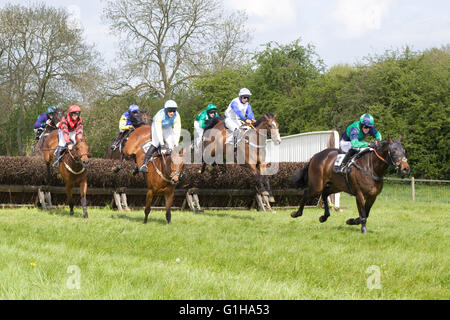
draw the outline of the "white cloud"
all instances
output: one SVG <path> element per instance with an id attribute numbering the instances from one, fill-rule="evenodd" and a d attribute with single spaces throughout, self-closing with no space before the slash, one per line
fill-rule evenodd
<path id="1" fill-rule="evenodd" d="M 270 0 L 225 0 L 225 5 L 232 9 L 245 11 L 249 17 L 249 24 L 260 32 L 266 30 L 280 29 L 294 22 L 296 17 L 295 0 L 276 0 L 278 1 Z"/>
<path id="2" fill-rule="evenodd" d="M 68 21 L 67 21 L 69 28 L 75 28 L 73 29 L 79 28 L 82 26 L 81 19 L 81 10 L 79 6 L 77 5 L 70 5 L 68 6 L 67 7 L 67 11 L 69 15 Z"/>
<path id="3" fill-rule="evenodd" d="M 381 27 L 382 21 L 388 14 L 393 0 L 339 0 L 336 10 L 331 13 L 331 17 L 337 22 L 341 24 L 344 28 L 343 36 L 350 38 L 356 38 L 371 30 L 379 30 Z"/>

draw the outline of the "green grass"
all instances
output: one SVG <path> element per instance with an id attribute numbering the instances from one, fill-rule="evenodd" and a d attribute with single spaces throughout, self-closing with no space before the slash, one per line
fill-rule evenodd
<path id="1" fill-rule="evenodd" d="M 344 224 L 348 218 L 358 216 L 354 199 L 343 195 L 341 202 L 347 209 L 342 212 L 334 212 L 326 223 L 319 223 L 320 209 L 306 209 L 302 218 L 292 219 L 288 210 L 278 210 L 275 214 L 252 211 L 209 211 L 202 214 L 174 211 L 171 226 L 166 224 L 164 211 L 153 211 L 148 224 L 143 224 L 143 211 L 122 213 L 105 210 L 89 210 L 89 221 L 81 218 L 81 209 L 77 207 L 75 216 L 70 216 L 67 208 L 48 212 L 35 209 L 0 209 L 0 299 L 297 299 L 446 299 L 450 298 L 449 246 L 450 204 L 417 203 L 377 200 L 368 219 L 368 235 L 361 234 L 359 226 L 348 226 Z M 373 274 L 366 272 L 371 265 L 379 268 L 381 289 L 368 290 L 367 281 Z M 67 284 L 74 275 L 68 272 L 68 266 L 77 266 L 80 271 L 80 289 L 72 289 Z"/>

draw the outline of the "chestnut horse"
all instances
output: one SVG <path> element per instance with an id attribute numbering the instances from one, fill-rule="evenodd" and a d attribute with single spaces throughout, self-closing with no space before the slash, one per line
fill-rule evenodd
<path id="1" fill-rule="evenodd" d="M 141 146 L 148 141 L 151 140 L 151 125 L 144 125 L 135 129 L 129 134 L 128 138 L 120 152 L 118 147 L 115 151 L 112 151 L 110 147 L 108 147 L 107 156 L 110 149 L 112 157 L 104 157 L 110 159 L 119 159 L 119 165 L 112 170 L 117 173 L 122 167 L 123 158 L 128 159 L 136 156 L 137 152 L 141 150 Z"/>
<path id="2" fill-rule="evenodd" d="M 157 156 L 156 154 L 150 161 L 148 165 L 148 173 L 145 174 L 148 190 L 146 197 L 145 214 L 144 223 L 147 223 L 151 207 L 153 196 L 157 194 L 164 194 L 165 199 L 166 219 L 169 225 L 171 222 L 171 208 L 174 198 L 174 190 L 180 179 L 182 174 L 182 169 L 184 165 L 184 161 L 183 157 L 185 153 L 185 149 L 180 153 L 175 149 L 161 152 L 160 148 Z M 145 153 L 141 147 L 136 153 L 136 161 L 139 167 L 144 163 Z"/>
<path id="3" fill-rule="evenodd" d="M 383 185 L 383 177 L 388 166 L 392 165 L 404 175 L 409 174 L 410 170 L 405 154 L 406 152 L 401 143 L 401 135 L 398 140 L 393 140 L 389 137 L 375 148 L 369 148 L 364 152 L 357 155 L 355 161 L 349 165 L 349 171 L 346 175 L 338 174 L 333 171 L 334 164 L 338 154 L 338 149 L 330 148 L 324 150 L 314 155 L 304 169 L 296 173 L 293 180 L 297 187 L 305 190 L 301 199 L 299 209 L 291 214 L 292 218 L 300 217 L 303 213 L 304 207 L 308 200 L 321 195 L 325 208 L 325 214 L 318 219 L 322 223 L 326 221 L 330 215 L 329 211 L 328 200 L 328 195 L 344 191 L 355 196 L 359 214 L 359 218 L 346 220 L 348 225 L 362 225 L 361 232 L 366 234 L 367 230 L 366 225 L 370 210 L 377 196 L 381 192 Z"/>
<path id="4" fill-rule="evenodd" d="M 67 151 L 64 155 L 59 166 L 59 172 L 64 181 L 66 189 L 66 194 L 70 209 L 70 215 L 74 214 L 73 208 L 74 206 L 72 195 L 72 188 L 76 185 L 80 185 L 80 195 L 84 218 L 88 218 L 86 203 L 87 183 L 87 166 L 89 162 L 88 153 L 89 155 L 89 148 L 86 142 L 86 138 L 81 139 L 77 137 L 76 139 L 76 143 L 71 151 L 67 149 Z M 51 168 L 54 156 L 54 151 L 58 144 L 58 131 L 56 130 L 51 132 L 44 142 L 44 157 L 47 167 L 47 181 L 50 181 Z"/>
<path id="5" fill-rule="evenodd" d="M 237 154 L 238 160 L 240 155 L 245 155 L 244 164 L 250 168 L 256 177 L 257 181 L 256 189 L 259 193 L 269 195 L 270 202 L 274 202 L 274 200 L 270 186 L 269 180 L 267 175 L 262 175 L 266 169 L 266 164 L 265 160 L 266 154 L 265 148 L 268 134 L 276 144 L 281 143 L 278 124 L 275 119 L 277 115 L 267 113 L 252 125 L 248 126 L 244 124 L 242 128 L 247 126 L 248 130 L 242 138 L 238 137 L 237 146 Z M 221 151 L 216 150 L 217 146 L 222 147 L 222 153 L 224 149 L 227 155 L 234 155 L 233 151 L 227 151 L 226 147 L 230 148 L 233 146 L 225 144 L 227 131 L 224 120 L 218 119 L 216 124 L 209 130 L 205 130 L 203 137 L 203 150 L 207 151 L 206 156 L 215 157 L 216 153 Z M 204 172 L 207 163 L 203 161 L 201 173 Z"/>
<path id="6" fill-rule="evenodd" d="M 118 166 L 113 171 L 117 173 L 121 169 L 122 165 L 123 158 L 127 159 L 135 156 L 135 152 L 138 148 L 137 140 L 142 141 L 137 137 L 144 131 L 144 140 L 141 145 L 150 139 L 149 132 L 151 135 L 151 128 L 149 128 L 149 119 L 147 111 L 144 110 L 137 114 L 135 121 L 137 122 L 133 125 L 136 127 L 132 131 L 127 133 L 128 136 L 123 139 L 120 146 L 114 150 L 111 149 L 112 142 L 108 147 L 104 157 L 105 159 L 109 159 L 120 160 Z M 136 135 L 135 130 L 143 126 L 147 126 L 147 130 L 141 131 Z M 130 142 L 128 147 L 125 151 L 125 147 L 130 140 Z"/>

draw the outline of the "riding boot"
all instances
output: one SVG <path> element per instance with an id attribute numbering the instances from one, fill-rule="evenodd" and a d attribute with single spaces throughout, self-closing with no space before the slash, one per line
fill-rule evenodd
<path id="1" fill-rule="evenodd" d="M 151 144 L 147 152 L 146 153 L 143 165 L 140 167 L 139 172 L 148 172 L 148 168 L 147 165 L 149 161 L 155 152 L 156 152 L 157 148 L 152 144 Z"/>
<path id="2" fill-rule="evenodd" d="M 53 165 L 55 168 L 59 168 L 59 160 L 61 152 L 63 148 L 64 147 L 58 146 L 55 152 L 55 157 L 55 161 Z"/>
<path id="3" fill-rule="evenodd" d="M 337 168 L 336 172 L 339 173 L 344 173 L 343 169 L 345 168 L 348 162 L 353 156 L 354 155 L 359 151 L 351 148 L 346 154 L 344 158 L 341 163 L 341 165 Z"/>
<path id="4" fill-rule="evenodd" d="M 114 150 L 118 147 L 119 143 L 120 142 L 123 135 L 123 132 L 121 132 L 115 139 L 111 145 L 111 149 Z"/>

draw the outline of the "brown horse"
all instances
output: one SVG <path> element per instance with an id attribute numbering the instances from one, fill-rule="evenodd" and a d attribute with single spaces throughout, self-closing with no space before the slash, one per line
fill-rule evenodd
<path id="1" fill-rule="evenodd" d="M 73 215 L 73 208 L 72 189 L 74 185 L 79 184 L 80 190 L 81 204 L 83 208 L 83 214 L 85 218 L 88 218 L 86 203 L 87 179 L 87 170 L 86 170 L 89 160 L 88 155 L 90 151 L 85 139 L 81 139 L 77 138 L 76 143 L 72 150 L 72 151 L 67 150 L 59 166 L 59 171 L 65 183 L 67 199 L 70 207 L 70 214 Z M 51 168 L 54 156 L 54 150 L 56 150 L 58 143 L 58 131 L 56 130 L 51 132 L 44 142 L 43 148 L 44 158 L 47 168 L 47 181 L 50 181 L 51 172 Z"/>
<path id="2" fill-rule="evenodd" d="M 392 165 L 404 175 L 409 174 L 410 170 L 405 154 L 406 152 L 401 143 L 401 135 L 398 140 L 393 140 L 389 137 L 384 141 L 378 144 L 377 148 L 367 150 L 357 155 L 355 161 L 350 165 L 346 175 L 338 174 L 333 171 L 334 164 L 338 154 L 338 149 L 326 149 L 314 155 L 304 169 L 297 172 L 292 181 L 300 188 L 305 189 L 301 199 L 299 209 L 291 214 L 292 218 L 300 217 L 303 213 L 304 207 L 308 200 L 321 195 L 325 208 L 325 214 L 318 220 L 323 223 L 330 217 L 328 202 L 328 195 L 344 191 L 355 196 L 359 214 L 359 218 L 346 220 L 348 225 L 362 225 L 361 232 L 367 233 L 366 222 L 371 208 L 374 203 L 377 196 L 381 191 L 383 186 L 383 177 L 388 166 Z"/>
<path id="3" fill-rule="evenodd" d="M 248 129 L 242 137 L 238 137 L 237 146 L 238 144 L 236 155 L 239 164 L 243 164 L 250 168 L 256 177 L 257 181 L 256 189 L 260 193 L 270 196 L 270 202 L 274 202 L 272 193 L 267 175 L 262 175 L 265 171 L 267 165 L 265 161 L 266 155 L 265 147 L 268 134 L 276 144 L 281 143 L 278 124 L 275 119 L 277 115 L 267 113 L 252 125 L 248 126 L 244 124 L 243 127 Z M 218 119 L 216 124 L 209 130 L 205 130 L 203 137 L 203 144 L 204 156 L 215 157 L 217 153 L 221 153 L 224 149 L 227 155 L 234 157 L 234 152 L 231 145 L 225 145 L 227 131 L 224 120 Z M 201 173 L 204 172 L 207 163 L 203 161 Z"/>
<path id="4" fill-rule="evenodd" d="M 54 131 L 58 129 L 57 125 L 61 120 L 64 115 L 64 111 L 62 108 L 58 107 L 59 108 L 56 108 L 53 114 L 53 118 L 51 124 L 45 126 L 44 130 L 40 136 L 40 137 L 36 144 L 35 144 L 33 152 L 38 151 L 43 157 L 44 155 L 44 150 L 41 149 L 45 148 L 43 146 L 46 139 L 52 131 Z"/>
<path id="5" fill-rule="evenodd" d="M 87 167 L 89 163 L 89 148 L 86 141 L 86 137 L 81 139 L 77 137 L 75 146 L 70 152 L 69 148 L 64 156 L 59 167 L 59 171 L 65 183 L 67 199 L 70 207 L 70 215 L 74 214 L 73 208 L 74 206 L 72 195 L 72 189 L 75 185 L 79 185 L 80 191 L 81 204 L 83 209 L 83 217 L 88 219 L 86 194 L 87 192 Z"/>
<path id="6" fill-rule="evenodd" d="M 126 160 L 128 158 L 135 155 L 135 153 L 127 154 L 123 153 L 124 146 L 129 140 L 132 133 L 138 128 L 149 124 L 149 119 L 148 112 L 145 110 L 140 111 L 135 117 L 133 125 L 136 128 L 129 132 L 125 132 L 126 136 L 122 138 L 122 141 L 120 146 L 114 150 L 111 148 L 112 144 L 108 145 L 104 158 L 109 159 L 120 160 L 120 165 L 113 170 L 117 173 L 121 168 L 122 161 L 125 156 Z M 135 136 L 132 140 L 131 144 L 134 144 L 133 140 L 137 138 Z"/>
<path id="7" fill-rule="evenodd" d="M 166 219 L 169 224 L 171 223 L 171 208 L 173 201 L 175 188 L 182 174 L 182 169 L 184 165 L 184 161 L 183 157 L 185 153 L 185 149 L 180 153 L 175 149 L 166 153 L 160 151 L 158 155 L 153 157 L 150 161 L 151 165 L 148 165 L 148 173 L 145 174 L 148 190 L 146 195 L 145 216 L 144 223 L 147 223 L 151 207 L 153 196 L 157 194 L 164 194 L 165 199 Z M 140 147 L 136 154 L 136 158 L 138 166 L 139 167 L 144 163 L 145 153 Z"/>

